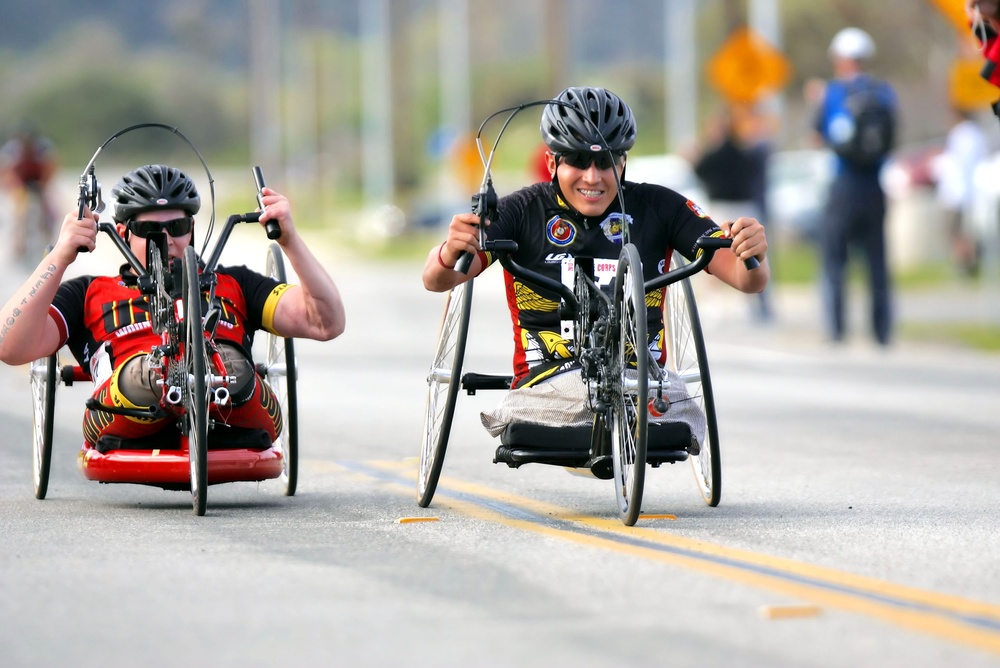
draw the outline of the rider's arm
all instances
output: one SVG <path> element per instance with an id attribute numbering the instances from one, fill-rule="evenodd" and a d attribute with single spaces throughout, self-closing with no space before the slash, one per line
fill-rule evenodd
<path id="1" fill-rule="evenodd" d="M 721 249 L 716 251 L 708 267 L 710 273 L 734 288 L 746 293 L 759 293 L 765 289 L 770 279 L 770 268 L 766 257 L 767 241 L 764 227 L 757 219 L 742 217 L 735 221 L 719 223 L 721 229 L 734 239 L 731 249 Z M 751 270 L 747 269 L 744 262 L 752 257 L 756 258 L 761 265 Z"/>
<path id="2" fill-rule="evenodd" d="M 430 291 L 443 292 L 479 274 L 483 268 L 478 254 L 479 246 L 479 234 L 478 229 L 479 217 L 472 213 L 462 213 L 454 216 L 449 226 L 447 238 L 443 243 L 431 249 L 426 260 L 422 276 L 425 288 Z M 454 267 L 464 252 L 474 253 L 471 268 L 467 274 L 456 271 Z"/>
<path id="3" fill-rule="evenodd" d="M 79 248 L 84 247 L 92 251 L 96 247 L 97 219 L 87 210 L 82 220 L 77 219 L 78 212 L 70 212 L 65 218 L 57 241 L 52 251 L 45 256 L 32 274 L 9 299 L 0 313 L 0 361 L 13 365 L 22 364 L 50 355 L 58 349 L 60 342 L 60 333 L 55 321 L 49 315 L 49 308 L 67 268 L 76 258 Z"/>
<path id="4" fill-rule="evenodd" d="M 298 284 L 290 287 L 280 300 L 275 310 L 273 325 L 277 333 L 285 337 L 306 338 L 318 340 L 330 340 L 340 335 L 344 330 L 346 322 L 344 307 L 338 288 L 331 277 L 308 247 L 295 228 L 287 198 L 271 188 L 264 188 L 263 201 L 265 207 L 260 219 L 262 225 L 271 220 L 277 220 L 281 229 L 281 235 L 277 240 L 297 276 Z"/>

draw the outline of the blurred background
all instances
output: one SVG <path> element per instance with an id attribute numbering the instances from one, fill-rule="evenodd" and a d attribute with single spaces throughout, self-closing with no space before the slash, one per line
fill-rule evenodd
<path id="1" fill-rule="evenodd" d="M 629 102 L 639 121 L 639 140 L 629 159 L 629 179 L 663 182 L 696 199 L 702 196 L 689 164 L 709 139 L 713 121 L 734 107 L 753 111 L 772 152 L 767 172 L 768 224 L 776 243 L 791 248 L 811 242 L 829 175 L 829 159 L 812 135 L 812 86 L 833 74 L 826 50 L 834 33 L 848 25 L 860 26 L 872 35 L 879 49 L 871 71 L 893 83 L 902 102 L 900 146 L 884 175 L 893 201 L 890 214 L 891 255 L 897 268 L 947 260 L 949 254 L 935 196 L 934 157 L 940 153 L 956 106 L 967 109 L 984 130 L 983 187 L 967 214 L 987 241 L 995 245 L 997 212 L 995 151 L 1000 127 L 988 108 L 997 91 L 978 79 L 979 57 L 957 0 L 876 3 L 861 0 L 527 0 L 204 0 L 140 3 L 129 0 L 9 0 L 0 29 L 0 131 L 8 138 L 29 127 L 49 139 L 57 160 L 56 210 L 72 207 L 78 175 L 104 141 L 128 125 L 152 121 L 178 127 L 205 156 L 216 182 L 220 215 L 253 207 L 252 163 L 262 165 L 270 183 L 292 196 L 300 221 L 357 243 L 402 252 L 427 249 L 420 235 L 435 235 L 451 214 L 467 207 L 484 174 L 474 139 L 481 122 L 496 110 L 554 96 L 567 85 L 608 86 Z M 170 161 L 186 168 L 203 185 L 204 172 L 190 148 L 170 132 L 146 130 L 126 134 L 105 147 L 96 165 L 106 192 L 124 170 L 150 161 Z M 536 178 L 539 107 L 518 114 L 504 134 L 493 164 L 496 187 L 502 195 Z M 503 116 L 482 130 L 488 151 L 502 124 Z M 781 269 L 789 281 L 798 270 L 790 258 Z"/>

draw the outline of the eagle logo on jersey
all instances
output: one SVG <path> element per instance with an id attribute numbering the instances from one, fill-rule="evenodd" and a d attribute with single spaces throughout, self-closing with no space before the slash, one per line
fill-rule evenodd
<path id="1" fill-rule="evenodd" d="M 613 243 L 621 243 L 623 235 L 623 218 L 621 213 L 616 212 L 610 214 L 601 224 L 601 228 L 606 238 Z M 632 225 L 632 217 L 628 214 L 624 219 L 628 225 Z"/>
<path id="2" fill-rule="evenodd" d="M 549 242 L 555 245 L 562 247 L 567 246 L 573 242 L 576 236 L 576 228 L 569 222 L 558 216 L 555 216 L 548 221 L 546 228 L 546 235 Z"/>

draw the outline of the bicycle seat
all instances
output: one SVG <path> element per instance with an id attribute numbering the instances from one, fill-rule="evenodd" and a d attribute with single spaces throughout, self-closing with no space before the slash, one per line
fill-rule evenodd
<path id="1" fill-rule="evenodd" d="M 527 463 L 541 463 L 561 466 L 595 468 L 595 464 L 604 458 L 591 458 L 592 427 L 588 425 L 576 426 L 557 426 L 515 422 L 508 425 L 500 436 L 501 444 L 498 448 L 493 463 L 505 463 L 513 469 Z M 672 463 L 686 460 L 691 452 L 697 452 L 697 444 L 687 423 L 683 422 L 648 423 L 647 434 L 647 462 L 654 467 L 664 463 Z"/>

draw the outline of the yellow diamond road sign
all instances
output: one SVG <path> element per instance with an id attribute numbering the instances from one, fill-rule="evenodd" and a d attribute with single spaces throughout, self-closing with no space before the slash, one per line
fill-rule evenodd
<path id="1" fill-rule="evenodd" d="M 930 0 L 930 4 L 934 5 L 953 25 L 962 35 L 971 35 L 971 30 L 970 23 L 967 15 L 965 9 L 966 0 Z"/>
<path id="2" fill-rule="evenodd" d="M 751 103 L 784 87 L 790 76 L 790 65 L 784 55 L 772 46 L 763 38 L 747 28 L 740 28 L 734 32 L 707 64 L 706 70 L 709 81 L 729 102 Z"/>

